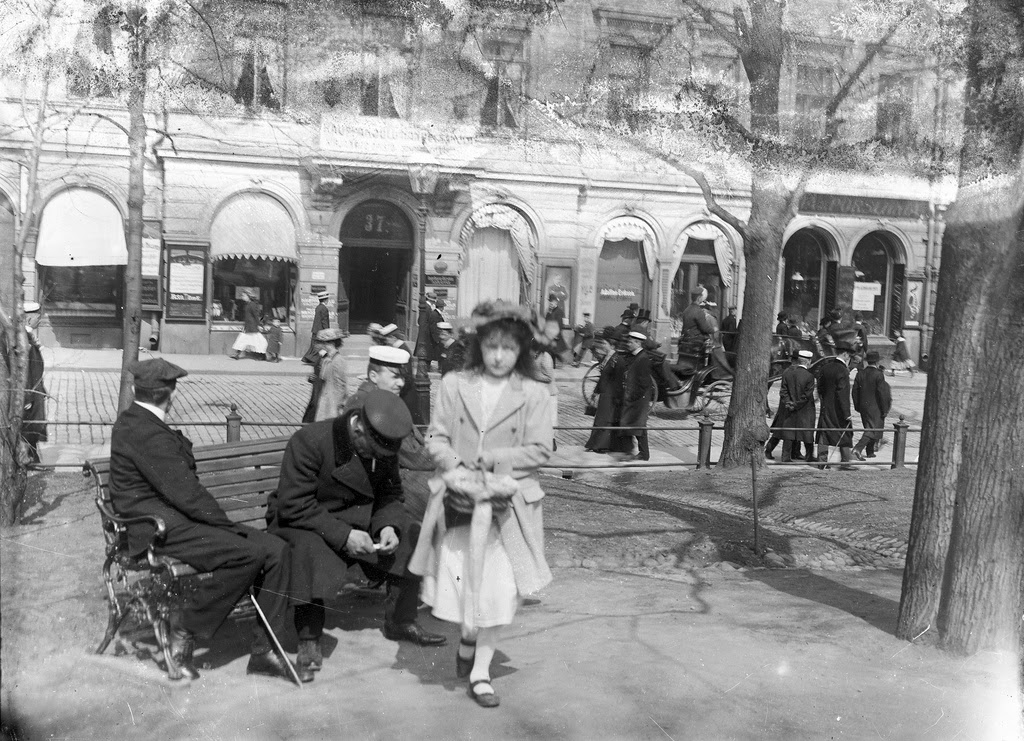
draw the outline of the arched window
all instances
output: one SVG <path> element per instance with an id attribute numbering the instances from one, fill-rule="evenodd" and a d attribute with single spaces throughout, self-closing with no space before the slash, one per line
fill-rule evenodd
<path id="1" fill-rule="evenodd" d="M 854 290 L 852 310 L 859 315 L 869 334 L 888 335 L 892 310 L 892 299 L 894 284 L 894 261 L 892 257 L 894 251 L 890 237 L 883 232 L 873 232 L 860 240 L 853 252 L 852 263 L 854 270 Z"/>

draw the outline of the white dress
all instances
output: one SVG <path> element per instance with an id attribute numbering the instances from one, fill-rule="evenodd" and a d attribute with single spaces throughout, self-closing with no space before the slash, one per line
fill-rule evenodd
<path id="1" fill-rule="evenodd" d="M 470 525 L 466 524 L 448 528 L 440 546 L 435 579 L 424 579 L 422 601 L 432 606 L 432 614 L 439 619 L 460 624 L 464 622 L 464 611 L 472 601 L 466 589 L 469 560 Z M 492 521 L 485 545 L 480 593 L 477 597 L 477 611 L 475 625 L 484 628 L 511 624 L 520 602 L 511 562 L 501 542 L 498 527 Z M 498 384 L 483 383 L 481 399 L 484 419 L 489 418 L 507 384 L 507 378 L 506 383 Z"/>

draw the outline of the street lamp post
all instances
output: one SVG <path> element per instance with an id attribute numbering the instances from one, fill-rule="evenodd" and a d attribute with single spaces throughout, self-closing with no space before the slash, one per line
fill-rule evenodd
<path id="1" fill-rule="evenodd" d="M 417 350 L 416 373 L 414 382 L 419 401 L 420 419 L 416 423 L 427 424 L 430 418 L 430 382 L 428 371 L 430 360 L 428 348 L 428 338 L 424 337 L 424 332 L 429 332 L 427 321 L 426 290 L 426 230 L 428 211 L 428 197 L 433 194 L 439 177 L 439 170 L 437 162 L 427 151 L 415 153 L 408 163 L 408 173 L 412 191 L 419 198 L 418 217 L 418 232 L 420 248 L 419 263 L 419 297 L 416 346 Z"/>

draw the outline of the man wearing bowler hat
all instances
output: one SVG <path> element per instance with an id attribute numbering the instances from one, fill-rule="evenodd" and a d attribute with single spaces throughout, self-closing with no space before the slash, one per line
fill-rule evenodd
<path id="1" fill-rule="evenodd" d="M 869 351 L 865 358 L 867 366 L 858 371 L 853 385 L 852 400 L 855 410 L 860 413 L 864 430 L 863 434 L 854 447 L 854 456 L 862 461 L 869 457 L 874 457 L 875 448 L 882 439 L 885 419 L 891 408 L 891 391 L 882 371 L 878 367 L 880 356 L 877 351 Z M 863 455 L 866 446 L 868 455 Z"/>
<path id="2" fill-rule="evenodd" d="M 180 609 L 171 614 L 171 653 L 187 678 L 198 678 L 192 655 L 196 638 L 209 639 L 224 621 L 237 601 L 252 584 L 258 586 L 257 600 L 272 630 L 279 635 L 284 628 L 289 599 L 290 549 L 285 542 L 274 536 L 231 521 L 197 477 L 191 442 L 179 431 L 171 429 L 164 420 L 173 403 L 177 381 L 188 373 L 163 359 L 148 359 L 134 364 L 134 403 L 119 415 L 111 433 L 110 490 L 114 511 L 122 517 L 159 516 L 167 526 L 166 535 L 156 553 L 174 557 L 203 573 L 212 572 L 212 578 L 199 580 Z M 285 659 L 271 651 L 271 636 L 257 623 L 246 673 L 292 679 Z M 147 522 L 128 525 L 129 548 L 138 555 L 146 552 L 155 528 Z M 311 681 L 313 674 L 299 670 L 301 681 Z"/>
<path id="3" fill-rule="evenodd" d="M 370 578 L 383 578 L 388 584 L 383 630 L 385 638 L 435 646 L 445 643 L 444 636 L 429 633 L 416 622 L 420 579 L 407 571 L 407 563 L 419 535 L 419 527 L 405 508 L 397 456 L 403 440 L 413 431 L 411 414 L 396 394 L 373 388 L 360 405 L 346 410 L 341 416 L 303 427 L 292 436 L 284 454 L 278 488 L 268 499 L 268 530 L 292 544 L 292 590 L 296 599 L 295 620 L 300 639 L 298 667 L 319 670 L 323 660 L 320 640 L 326 620 L 326 601 L 336 596 L 344 583 L 348 566 L 358 563 Z"/>

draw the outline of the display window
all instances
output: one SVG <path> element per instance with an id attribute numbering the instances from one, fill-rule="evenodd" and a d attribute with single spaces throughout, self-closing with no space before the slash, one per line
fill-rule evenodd
<path id="1" fill-rule="evenodd" d="M 286 325 L 291 325 L 294 312 L 294 293 L 297 280 L 297 270 L 295 264 L 287 261 L 263 258 L 223 258 L 212 262 L 213 286 L 210 317 L 213 322 L 232 323 L 242 322 L 244 307 L 242 296 L 245 291 L 254 296 L 263 308 L 263 315 L 266 320 L 276 318 Z"/>

